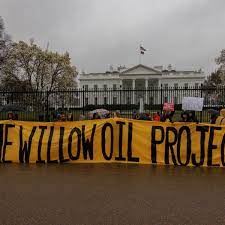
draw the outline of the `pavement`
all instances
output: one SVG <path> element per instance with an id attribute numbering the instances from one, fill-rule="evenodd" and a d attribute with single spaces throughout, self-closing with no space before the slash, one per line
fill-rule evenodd
<path id="1" fill-rule="evenodd" d="M 199 168 L 164 166 L 130 165 L 106 164 L 29 165 L 8 164 L 0 164 L 0 225 L 58 225 L 102 225 L 118 225 L 135 224 L 145 225 L 149 224 L 176 225 L 189 224 L 208 225 L 225 224 L 225 168 Z"/>

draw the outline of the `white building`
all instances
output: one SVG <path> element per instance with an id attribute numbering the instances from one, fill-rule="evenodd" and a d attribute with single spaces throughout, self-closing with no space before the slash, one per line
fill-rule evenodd
<path id="1" fill-rule="evenodd" d="M 176 71 L 170 64 L 166 70 L 161 66 L 153 67 L 153 68 L 140 64 L 131 68 L 119 68 L 115 71 L 111 70 L 104 73 L 84 73 L 80 74 L 79 83 L 80 81 L 80 88 L 91 91 L 85 94 L 85 105 L 110 104 L 137 104 L 140 98 L 143 98 L 145 104 L 157 104 L 161 101 L 168 102 L 181 103 L 182 96 L 189 95 L 185 90 L 191 87 L 197 89 L 192 94 L 198 96 L 199 94 L 198 88 L 204 82 L 205 78 L 203 71 L 201 69 L 197 71 Z M 176 91 L 169 92 L 170 88 L 174 88 L 175 91 L 183 87 L 183 91 L 182 95 L 176 95 Z M 109 93 L 113 96 L 109 96 L 101 90 L 106 90 L 108 89 L 113 89 L 112 93 Z M 160 87 L 163 87 L 164 92 L 163 97 Z M 97 89 L 101 93 L 105 94 L 96 93 Z M 122 95 L 119 91 L 124 90 Z M 136 90 L 134 91 L 129 91 L 130 90 Z"/>

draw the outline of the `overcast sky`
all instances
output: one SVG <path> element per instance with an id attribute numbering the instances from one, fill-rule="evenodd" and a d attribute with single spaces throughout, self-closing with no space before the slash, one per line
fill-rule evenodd
<path id="1" fill-rule="evenodd" d="M 107 70 L 110 65 L 116 66 L 120 65 L 125 65 L 130 66 L 138 64 L 138 47 L 141 43 L 148 50 L 142 59 L 142 63 L 148 66 L 172 64 L 176 69 L 197 69 L 202 68 L 208 73 L 215 69 L 215 65 L 214 58 L 219 55 L 222 48 L 225 48 L 225 0 L 0 0 L 0 14 L 3 18 L 8 32 L 14 40 L 23 40 L 28 41 L 33 37 L 37 43 L 44 47 L 50 42 L 50 49 L 56 51 L 69 51 L 74 65 L 80 70 L 84 70 L 87 72 L 99 72 Z"/>

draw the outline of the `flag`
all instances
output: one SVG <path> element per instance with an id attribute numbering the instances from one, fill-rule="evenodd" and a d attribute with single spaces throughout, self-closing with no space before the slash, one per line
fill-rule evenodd
<path id="1" fill-rule="evenodd" d="M 140 53 L 142 54 L 146 53 L 144 52 L 147 51 L 145 48 L 140 45 Z"/>

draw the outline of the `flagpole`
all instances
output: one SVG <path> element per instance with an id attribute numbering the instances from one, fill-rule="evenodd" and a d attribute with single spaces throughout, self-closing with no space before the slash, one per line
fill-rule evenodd
<path id="1" fill-rule="evenodd" d="M 139 45 L 139 64 L 141 64 L 141 45 Z"/>
<path id="2" fill-rule="evenodd" d="M 139 64 L 141 64 L 141 52 L 139 50 Z"/>

